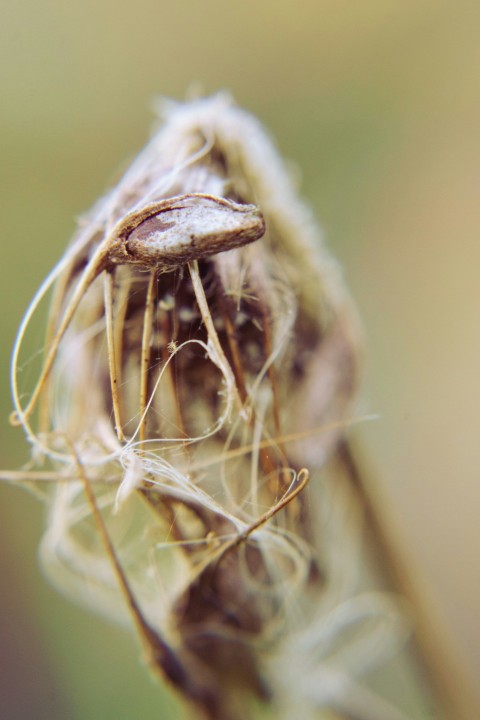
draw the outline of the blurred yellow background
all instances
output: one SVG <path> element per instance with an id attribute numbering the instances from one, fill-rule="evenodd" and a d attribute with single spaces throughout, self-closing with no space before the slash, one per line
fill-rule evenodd
<path id="1" fill-rule="evenodd" d="M 1 153 L 1 205 L 1 467 L 18 468 L 28 457 L 21 433 L 9 428 L 8 358 L 14 334 L 31 295 L 64 248 L 74 229 L 74 218 L 91 205 L 145 141 L 152 123 L 151 102 L 159 94 L 181 99 L 194 82 L 207 93 L 226 87 L 270 128 L 282 152 L 301 170 L 303 192 L 323 225 L 327 243 L 344 265 L 345 275 L 363 317 L 367 341 L 367 365 L 361 410 L 378 413 L 380 418 L 362 429 L 363 442 L 375 468 L 375 487 L 395 539 L 466 685 L 479 699 L 480 647 L 480 371 L 480 282 L 479 204 L 480 174 L 480 4 L 474 0 L 362 0 L 246 1 L 234 4 L 220 0 L 137 1 L 87 0 L 83 2 L 6 0 L 0 3 Z M 163 699 L 137 663 L 137 650 L 130 638 L 67 603 L 44 583 L 34 555 L 43 522 L 41 506 L 24 492 L 1 485 L 0 534 L 2 561 L 0 671 L 2 689 L 0 715 L 8 720 L 157 718 L 163 701 L 163 717 L 174 717 L 174 699 Z M 480 716 L 471 699 L 472 720 Z"/>

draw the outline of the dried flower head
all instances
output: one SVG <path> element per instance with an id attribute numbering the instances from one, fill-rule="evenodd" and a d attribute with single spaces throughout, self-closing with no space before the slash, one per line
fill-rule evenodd
<path id="1" fill-rule="evenodd" d="M 32 445 L 35 461 L 50 463 L 43 476 L 57 481 L 46 493 L 50 517 L 41 547 L 42 562 L 50 578 L 65 592 L 112 618 L 136 623 L 151 667 L 169 680 L 207 719 L 226 720 L 248 717 L 252 697 L 274 704 L 278 716 L 311 718 L 321 707 L 333 707 L 355 717 L 401 717 L 358 686 L 354 678 L 382 656 L 401 627 L 386 597 L 372 593 L 355 597 L 360 517 L 335 468 L 357 387 L 358 345 L 355 315 L 337 268 L 323 246 L 309 211 L 298 201 L 283 165 L 260 124 L 222 95 L 183 104 L 161 104 L 162 126 L 116 187 L 86 217 L 67 252 L 40 289 L 22 324 L 13 360 L 14 419 L 23 426 Z M 37 306 L 54 284 L 43 366 L 26 403 L 18 388 L 17 371 L 21 342 Z M 354 640 L 344 634 L 349 626 L 361 628 Z"/>

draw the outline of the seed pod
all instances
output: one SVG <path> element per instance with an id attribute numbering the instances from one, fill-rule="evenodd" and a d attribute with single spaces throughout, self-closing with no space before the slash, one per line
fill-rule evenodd
<path id="1" fill-rule="evenodd" d="M 348 596 L 352 571 L 352 533 L 337 530 L 350 506 L 337 486 L 337 512 L 328 511 L 328 495 L 322 473 L 333 466 L 352 411 L 358 375 L 358 336 L 355 315 L 337 268 L 323 246 L 310 214 L 296 197 L 283 164 L 261 126 L 222 95 L 209 99 L 162 108 L 163 125 L 117 186 L 92 210 L 52 277 L 56 279 L 43 368 L 26 407 L 14 385 L 17 420 L 22 423 L 38 453 L 50 459 L 62 480 L 49 496 L 50 516 L 40 553 L 48 574 L 61 589 L 111 618 L 135 621 L 152 668 L 167 678 L 208 720 L 235 720 L 249 716 L 252 697 L 275 704 L 282 713 L 281 660 L 308 634 L 326 632 L 331 605 Z M 338 698 L 321 687 L 305 707 L 304 718 L 322 705 L 338 706 Z M 385 617 L 392 610 L 372 601 L 364 613 Z M 337 626 L 357 616 L 355 605 Z M 38 431 L 30 420 L 39 405 Z M 333 633 L 323 646 L 328 654 Z"/>

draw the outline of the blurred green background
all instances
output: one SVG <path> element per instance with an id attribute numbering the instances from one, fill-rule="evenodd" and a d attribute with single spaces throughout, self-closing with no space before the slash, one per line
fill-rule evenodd
<path id="1" fill-rule="evenodd" d="M 377 412 L 381 418 L 361 431 L 375 470 L 375 491 L 396 540 L 465 687 L 459 693 L 477 692 L 480 669 L 480 579 L 479 562 L 480 440 L 479 210 L 480 162 L 480 3 L 475 1 L 409 0 L 330 0 L 221 2 L 118 0 L 0 2 L 1 154 L 1 359 L 1 468 L 18 468 L 28 457 L 21 433 L 9 428 L 8 362 L 15 331 L 31 295 L 64 248 L 74 229 L 74 218 L 91 205 L 145 141 L 152 123 L 151 100 L 159 94 L 181 99 L 194 82 L 207 93 L 226 87 L 270 128 L 281 150 L 301 171 L 303 192 L 321 220 L 329 246 L 344 265 L 346 278 L 359 307 L 367 336 L 367 365 L 361 410 Z M 36 547 L 43 522 L 41 506 L 24 492 L 1 485 L 0 716 L 13 720 L 70 718 L 80 720 L 175 717 L 174 700 L 162 696 L 137 663 L 138 649 L 130 638 L 63 600 L 47 586 L 36 565 Z M 471 703 L 472 720 L 480 715 Z"/>

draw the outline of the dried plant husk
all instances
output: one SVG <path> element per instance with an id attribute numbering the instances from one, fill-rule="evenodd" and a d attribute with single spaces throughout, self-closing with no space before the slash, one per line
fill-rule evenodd
<path id="1" fill-rule="evenodd" d="M 359 336 L 355 314 L 337 266 L 325 249 L 308 209 L 298 200 L 281 160 L 258 122 L 222 95 L 183 104 L 164 103 L 161 127 L 118 184 L 82 221 L 77 236 L 34 302 L 21 330 L 21 338 L 43 293 L 55 281 L 43 368 L 28 405 L 22 406 L 16 390 L 16 415 L 32 442 L 36 460 L 50 463 L 59 481 L 48 495 L 49 518 L 40 553 L 47 573 L 61 589 L 111 618 L 137 624 L 149 663 L 209 720 L 233 720 L 249 716 L 252 697 L 275 706 L 279 716 L 312 716 L 320 707 L 356 704 L 351 678 L 382 653 L 366 651 L 343 671 L 339 660 L 344 628 L 368 618 L 393 618 L 389 602 L 373 597 L 353 602 L 360 515 L 332 468 L 352 416 L 358 379 Z M 288 662 L 295 654 L 302 659 L 292 673 Z"/>

